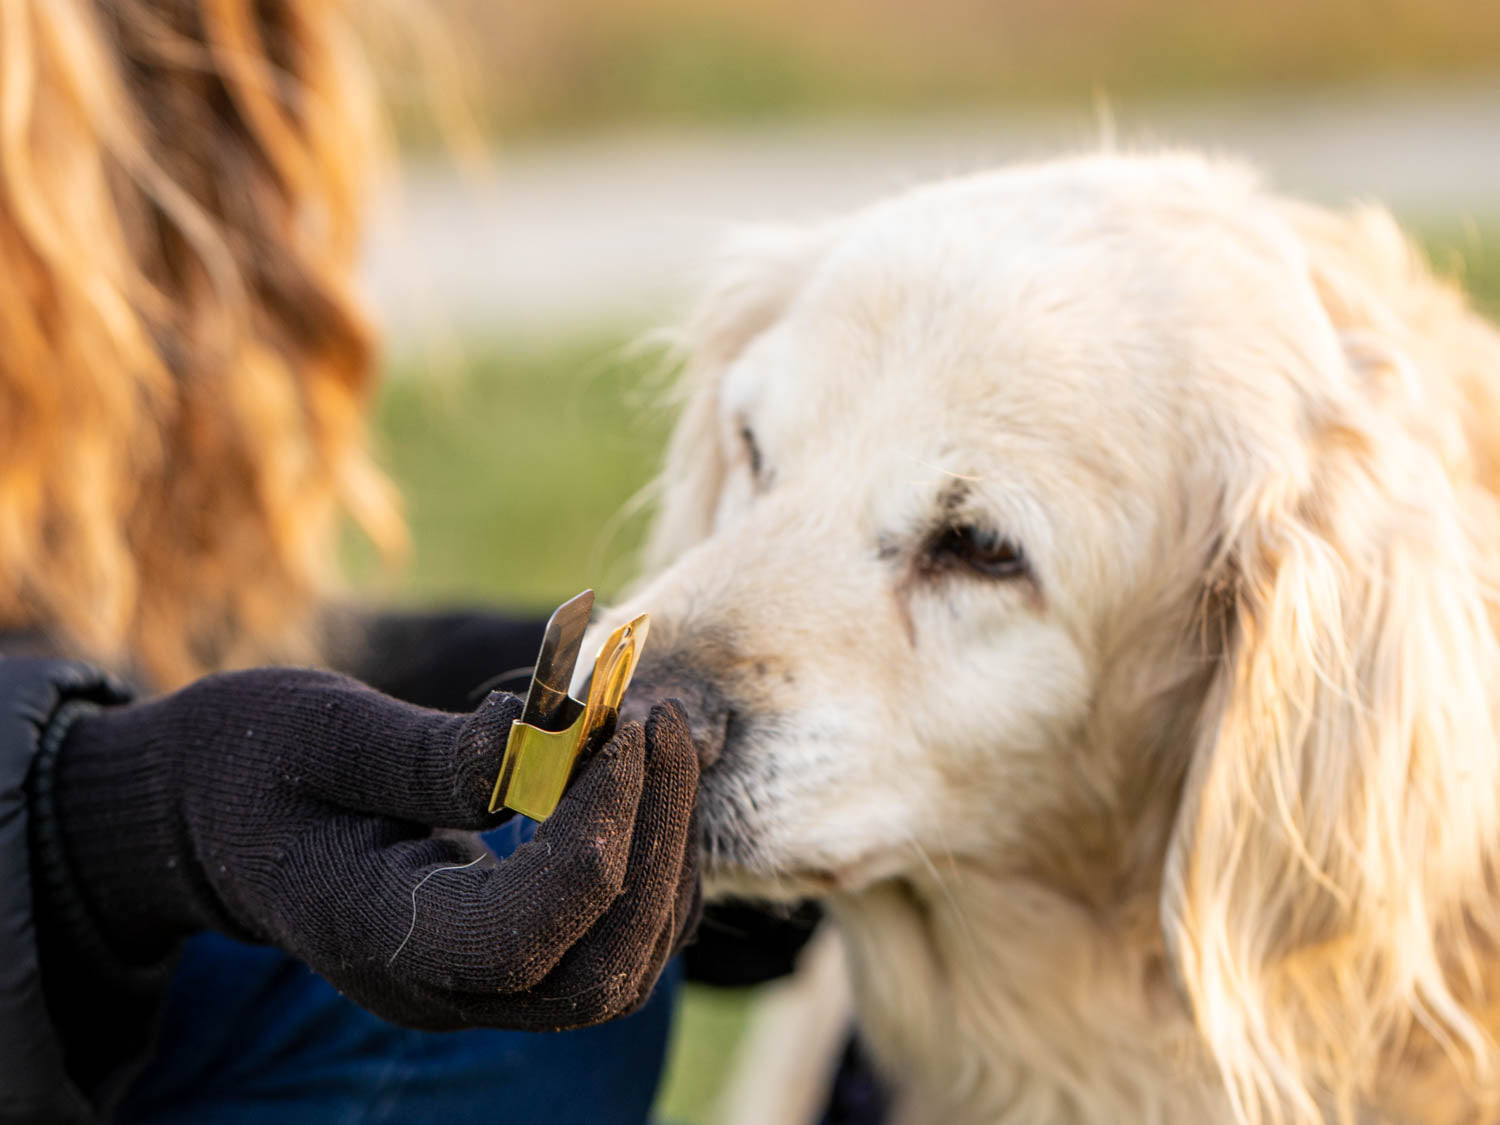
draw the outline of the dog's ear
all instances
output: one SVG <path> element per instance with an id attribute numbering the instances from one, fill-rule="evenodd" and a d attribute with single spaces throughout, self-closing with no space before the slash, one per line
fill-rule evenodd
<path id="1" fill-rule="evenodd" d="M 1500 663 L 1487 601 L 1485 543 L 1496 516 L 1433 419 L 1454 373 L 1419 370 L 1402 345 L 1403 289 L 1374 290 L 1349 247 L 1362 239 L 1356 220 L 1341 229 L 1303 234 L 1311 292 L 1338 347 L 1310 350 L 1337 356 L 1338 369 L 1308 375 L 1306 461 L 1267 472 L 1245 496 L 1229 499 L 1210 598 L 1224 649 L 1203 710 L 1168 859 L 1162 917 L 1177 972 L 1192 1004 L 1198 1027 L 1245 1121 L 1353 1120 L 1354 1105 L 1379 1083 L 1395 1052 L 1454 1061 L 1472 1091 L 1489 1080 L 1493 1049 L 1480 1014 L 1482 983 L 1500 941 L 1493 880 L 1500 780 L 1494 699 L 1500 691 Z M 1436 285 L 1419 262 L 1407 260 L 1400 282 L 1414 293 Z M 1500 346 L 1490 371 L 1500 377 Z"/>
<path id="2" fill-rule="evenodd" d="M 823 242 L 822 231 L 783 227 L 753 227 L 737 232 L 725 248 L 718 268 L 685 331 L 686 366 L 678 390 L 682 405 L 660 480 L 660 501 L 643 559 L 647 574 L 661 568 L 710 533 L 728 462 L 719 424 L 719 386 L 724 372 L 756 336 L 772 325 L 792 300 Z"/>

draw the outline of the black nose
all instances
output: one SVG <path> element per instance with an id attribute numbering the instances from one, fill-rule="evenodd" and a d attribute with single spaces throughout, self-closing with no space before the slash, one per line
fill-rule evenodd
<path id="1" fill-rule="evenodd" d="M 690 669 L 684 661 L 668 657 L 654 660 L 648 655 L 638 669 L 621 708 L 621 719 L 644 722 L 653 706 L 669 700 L 677 701 L 686 712 L 701 766 L 706 769 L 717 760 L 723 752 L 730 711 L 725 695 L 712 681 Z"/>

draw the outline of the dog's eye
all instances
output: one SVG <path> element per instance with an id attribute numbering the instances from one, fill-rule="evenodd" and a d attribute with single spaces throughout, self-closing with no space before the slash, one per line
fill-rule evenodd
<path id="1" fill-rule="evenodd" d="M 752 478 L 759 480 L 762 474 L 763 464 L 762 454 L 752 431 L 748 425 L 742 425 L 740 434 L 745 446 Z"/>
<path id="2" fill-rule="evenodd" d="M 995 532 L 969 525 L 947 527 L 933 540 L 928 553 L 932 562 L 944 565 L 958 564 L 987 577 L 1002 578 L 1022 576 L 1029 570 L 1026 556 L 1018 543 Z"/>

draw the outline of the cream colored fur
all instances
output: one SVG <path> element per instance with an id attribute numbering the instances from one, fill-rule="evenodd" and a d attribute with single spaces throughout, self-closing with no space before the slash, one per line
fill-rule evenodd
<path id="1" fill-rule="evenodd" d="M 719 892 L 825 897 L 847 943 L 860 1022 L 899 1091 L 901 1123 L 1477 1122 L 1496 1114 L 1496 852 L 1500 790 L 1495 564 L 1500 558 L 1500 338 L 1427 269 L 1381 210 L 1334 214 L 1277 198 L 1240 167 L 1172 154 L 1075 158 L 937 184 L 813 229 L 753 232 L 734 250 L 692 330 L 683 414 L 671 446 L 647 577 L 617 613 L 653 612 L 650 660 L 707 683 L 724 704 L 701 803 L 710 877 Z M 1025 575 L 986 577 L 939 549 L 944 530 L 964 526 L 1009 538 L 1025 552 Z"/>

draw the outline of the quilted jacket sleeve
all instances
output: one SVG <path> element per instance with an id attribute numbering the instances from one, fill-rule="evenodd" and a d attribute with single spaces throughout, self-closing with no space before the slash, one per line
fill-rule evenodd
<path id="1" fill-rule="evenodd" d="M 70 1000 L 93 1008 L 87 1022 L 95 1026 L 112 1024 L 121 1033 L 129 1021 L 111 1021 L 109 990 L 95 987 L 90 965 L 75 974 L 70 965 L 54 963 L 49 971 L 72 982 L 68 988 L 43 990 L 49 954 L 70 962 L 83 960 L 53 946 L 44 953 L 58 920 L 37 907 L 44 897 L 46 843 L 38 838 L 35 794 L 39 764 L 50 750 L 48 732 L 65 728 L 68 712 L 123 701 L 124 690 L 96 671 L 78 663 L 0 656 L 0 1125 L 88 1122 L 94 1113 L 72 1066 L 74 1050 L 58 1030 Z M 125 1035 L 109 1035 L 111 1056 L 127 1057 L 133 1053 Z"/>

